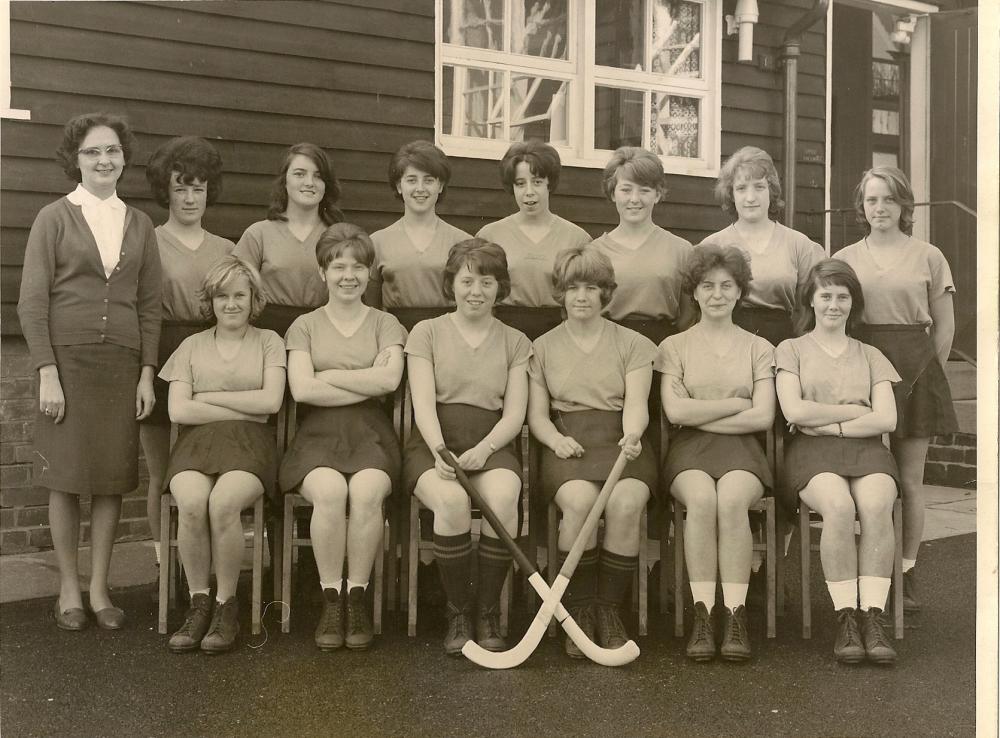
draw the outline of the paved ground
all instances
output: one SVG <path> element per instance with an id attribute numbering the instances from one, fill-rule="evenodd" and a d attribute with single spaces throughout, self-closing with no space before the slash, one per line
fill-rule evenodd
<path id="1" fill-rule="evenodd" d="M 830 654 L 835 626 L 816 556 L 812 570 L 814 638 L 806 642 L 799 637 L 796 561 L 789 559 L 787 615 L 778 622 L 778 639 L 764 640 L 761 617 L 754 620 L 756 656 L 749 665 L 691 664 L 683 656 L 683 640 L 670 636 L 665 617 L 652 616 L 650 635 L 639 642 L 643 652 L 636 663 L 617 670 L 566 660 L 557 641 L 547 639 L 525 665 L 510 672 L 489 672 L 461 659 L 447 659 L 439 650 L 443 624 L 433 604 L 435 587 L 425 587 L 417 638 L 407 639 L 403 619 L 391 613 L 373 652 L 321 654 L 313 647 L 310 634 L 318 612 L 313 604 L 295 601 L 292 634 L 282 636 L 270 615 L 268 636 L 244 637 L 237 652 L 219 657 L 170 655 L 155 628 L 155 608 L 148 583 L 124 588 L 115 598 L 129 613 L 130 625 L 121 632 L 64 633 L 51 623 L 52 595 L 0 606 L 0 703 L 5 737 L 36 736 L 336 735 L 379 736 L 716 736 L 720 735 L 871 736 L 972 736 L 975 728 L 975 535 L 967 533 L 929 540 L 923 547 L 919 568 L 925 609 L 898 645 L 900 661 L 895 668 L 838 666 Z M 966 499 L 932 501 L 950 517 L 965 515 L 975 524 Z M 532 613 L 523 601 L 515 610 L 513 629 L 519 635 Z M 149 557 L 148 551 L 134 545 L 131 558 Z M 2 580 L 12 576 L 11 563 L 3 561 Z M 35 575 L 54 579 L 53 572 L 34 569 Z"/>

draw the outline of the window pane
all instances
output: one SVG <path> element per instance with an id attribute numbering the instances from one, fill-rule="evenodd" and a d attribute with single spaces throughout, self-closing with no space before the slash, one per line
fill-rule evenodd
<path id="1" fill-rule="evenodd" d="M 612 150 L 625 145 L 642 146 L 642 117 L 644 93 L 638 91 L 603 87 L 596 87 L 595 92 L 594 130 L 595 148 Z"/>
<path id="2" fill-rule="evenodd" d="M 700 103 L 699 99 L 658 93 L 654 93 L 653 104 L 651 111 L 651 149 L 656 153 L 661 155 L 692 158 L 700 158 L 699 142 L 699 107 Z"/>
<path id="3" fill-rule="evenodd" d="M 652 72 L 673 76 L 697 78 L 701 76 L 701 56 L 702 5 L 692 2 L 672 0 L 656 0 L 653 9 L 652 47 Z"/>
<path id="4" fill-rule="evenodd" d="M 644 2 L 637 0 L 596 0 L 595 59 L 597 65 L 636 70 L 642 70 L 644 61 Z"/>
<path id="5" fill-rule="evenodd" d="M 467 67 L 445 65 L 443 69 L 442 92 L 442 129 L 445 134 L 491 139 L 501 138 L 503 133 L 504 99 L 503 89 L 504 79 L 503 72 Z"/>
<path id="6" fill-rule="evenodd" d="M 566 59 L 569 40 L 567 0 L 514 0 L 512 12 L 511 52 L 558 59 Z"/>
<path id="7" fill-rule="evenodd" d="M 504 0 L 443 0 L 443 38 L 446 43 L 496 50 L 502 50 L 503 34 Z"/>
<path id="8" fill-rule="evenodd" d="M 535 139 L 557 143 L 567 143 L 566 95 L 568 90 L 568 82 L 523 75 L 511 74 L 511 103 L 510 141 L 521 141 Z"/>

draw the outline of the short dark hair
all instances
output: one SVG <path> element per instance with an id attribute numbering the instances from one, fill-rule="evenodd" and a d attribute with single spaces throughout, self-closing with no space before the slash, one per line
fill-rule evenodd
<path id="1" fill-rule="evenodd" d="M 336 205 L 341 194 L 341 188 L 330 159 L 322 148 L 312 143 L 304 142 L 291 146 L 287 151 L 280 170 L 272 184 L 267 220 L 287 221 L 285 213 L 288 207 L 288 198 L 286 184 L 286 176 L 295 155 L 303 155 L 310 159 L 317 168 L 320 177 L 325 185 L 324 195 L 319 205 L 319 214 L 322 221 L 328 226 L 344 220 L 344 214 Z"/>
<path id="2" fill-rule="evenodd" d="M 548 193 L 554 193 L 558 185 L 561 169 L 561 159 L 555 148 L 544 142 L 536 140 L 513 143 L 504 155 L 500 163 L 501 180 L 506 191 L 512 195 L 517 166 L 522 163 L 527 163 L 531 173 L 535 176 L 548 179 Z"/>
<path id="3" fill-rule="evenodd" d="M 814 265 L 808 274 L 799 291 L 798 300 L 797 333 L 800 335 L 812 330 L 815 326 L 815 316 L 811 303 L 817 288 L 821 286 L 842 286 L 848 289 L 852 299 L 852 307 L 847 320 L 846 331 L 850 336 L 862 321 L 865 305 L 863 290 L 859 279 L 853 268 L 847 262 L 833 258 L 826 258 Z"/>
<path id="4" fill-rule="evenodd" d="M 774 220 L 784 206 L 779 176 L 772 158 L 766 151 L 754 146 L 744 146 L 729 157 L 720 170 L 715 189 L 715 193 L 722 206 L 723 211 L 730 215 L 735 215 L 735 207 L 733 191 L 736 179 L 740 176 L 750 179 L 765 179 L 768 185 L 769 195 L 768 216 Z"/>
<path id="5" fill-rule="evenodd" d="M 601 290 L 601 302 L 602 308 L 609 304 L 617 287 L 613 265 L 608 256 L 590 243 L 561 249 L 555 256 L 551 278 L 553 298 L 560 306 L 564 306 L 565 295 L 570 286 L 579 282 L 597 285 Z"/>
<path id="6" fill-rule="evenodd" d="M 375 258 L 375 250 L 372 242 L 366 231 L 359 226 L 345 222 L 339 222 L 329 226 L 321 235 L 316 244 L 316 256 L 319 266 L 325 270 L 331 262 L 349 250 L 357 261 L 369 268 L 373 266 Z"/>
<path id="7" fill-rule="evenodd" d="M 168 208 L 171 177 L 175 171 L 178 175 L 178 181 L 184 184 L 192 184 L 197 180 L 207 184 L 207 205 L 215 204 L 220 194 L 222 186 L 222 160 L 217 150 L 205 139 L 193 136 L 185 136 L 171 139 L 157 149 L 148 162 L 145 173 L 154 199 L 161 207 Z"/>
<path id="8" fill-rule="evenodd" d="M 417 140 L 408 143 L 399 148 L 392 157 L 388 169 L 388 183 L 396 199 L 403 199 L 398 189 L 399 184 L 408 166 L 411 166 L 438 179 L 442 184 L 442 188 L 438 198 L 438 203 L 443 201 L 451 174 L 451 166 L 447 155 L 439 148 L 429 141 L 425 140 Z"/>
<path id="9" fill-rule="evenodd" d="M 62 140 L 55 153 L 57 162 L 62 166 L 63 170 L 70 179 L 78 183 L 82 182 L 82 175 L 78 163 L 78 151 L 81 143 L 91 129 L 104 126 L 114 130 L 121 145 L 126 168 L 130 163 L 136 142 L 126 117 L 117 114 L 105 112 L 96 112 L 79 115 L 70 119 L 64 126 Z"/>
<path id="10" fill-rule="evenodd" d="M 735 245 L 699 244 L 689 255 L 682 271 L 682 292 L 693 298 L 695 290 L 709 272 L 717 268 L 726 271 L 736 283 L 741 292 L 741 298 L 747 295 L 752 278 L 750 260 L 741 248 Z"/>
<path id="11" fill-rule="evenodd" d="M 475 273 L 494 277 L 498 283 L 496 302 L 500 302 L 510 294 L 511 284 L 506 255 L 503 249 L 497 244 L 481 238 L 471 238 L 455 243 L 449 251 L 443 276 L 443 294 L 449 300 L 455 300 L 454 281 L 459 271 L 465 266 Z"/>
<path id="12" fill-rule="evenodd" d="M 871 231 L 871 226 L 865 214 L 864 203 L 864 190 L 867 183 L 873 179 L 880 179 L 885 182 L 891 193 L 901 207 L 901 213 L 899 221 L 899 228 L 903 233 L 912 234 L 912 228 L 914 223 L 915 197 L 911 186 L 904 172 L 895 167 L 883 166 L 869 169 L 863 174 L 854 194 L 854 201 L 857 222 L 862 226 L 868 235 Z"/>
<path id="13" fill-rule="evenodd" d="M 667 193 L 666 178 L 661 160 L 656 154 L 640 147 L 622 146 L 615 151 L 603 170 L 602 179 L 602 191 L 609 200 L 613 201 L 615 188 L 620 174 L 642 186 L 654 188 L 662 199 Z"/>

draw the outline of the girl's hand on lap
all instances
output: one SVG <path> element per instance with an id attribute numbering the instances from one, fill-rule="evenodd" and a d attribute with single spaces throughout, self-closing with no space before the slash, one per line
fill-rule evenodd
<path id="1" fill-rule="evenodd" d="M 634 435 L 630 434 L 623 437 L 618 444 L 623 450 L 627 459 L 630 461 L 637 459 L 642 452 L 641 440 Z"/>

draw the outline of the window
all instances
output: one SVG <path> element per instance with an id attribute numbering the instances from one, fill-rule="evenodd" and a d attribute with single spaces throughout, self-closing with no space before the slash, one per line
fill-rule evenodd
<path id="1" fill-rule="evenodd" d="M 642 146 L 660 155 L 668 172 L 715 176 L 719 162 L 721 69 L 719 27 L 722 0 L 437 0 L 438 35 L 436 132 L 443 149 L 452 155 L 498 159 L 512 142 L 536 138 L 555 145 L 567 165 L 603 167 L 613 150 L 622 145 Z"/>

